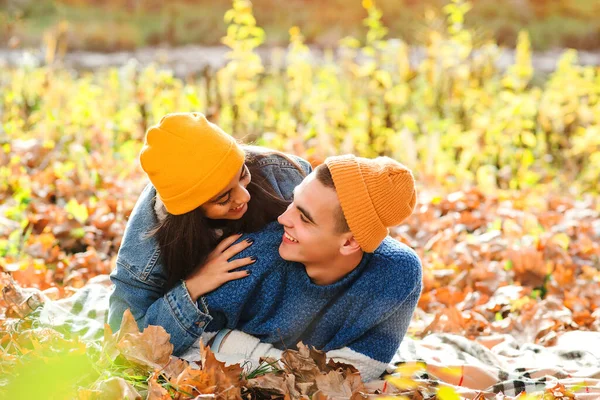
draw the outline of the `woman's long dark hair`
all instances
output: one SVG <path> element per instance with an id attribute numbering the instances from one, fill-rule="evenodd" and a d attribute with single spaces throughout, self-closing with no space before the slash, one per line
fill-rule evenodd
<path id="1" fill-rule="evenodd" d="M 261 172 L 259 162 L 266 154 L 252 153 L 246 149 L 246 163 L 251 175 L 251 180 L 247 187 L 252 199 L 248 202 L 248 209 L 242 218 L 235 220 L 212 220 L 205 217 L 200 207 L 181 215 L 168 214 L 150 233 L 157 238 L 163 262 L 166 268 L 167 276 L 167 290 L 173 287 L 178 281 L 187 277 L 200 265 L 204 263 L 209 254 L 224 237 L 240 232 L 247 233 L 257 231 L 267 224 L 276 220 L 278 216 L 284 212 L 289 202 L 277 196 L 273 189 Z M 214 229 L 220 229 L 224 232 L 222 236 L 217 236 Z M 304 174 L 303 170 L 298 166 L 299 171 Z"/>

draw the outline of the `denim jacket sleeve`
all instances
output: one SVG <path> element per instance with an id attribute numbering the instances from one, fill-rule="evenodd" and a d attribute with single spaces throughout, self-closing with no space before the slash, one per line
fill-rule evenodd
<path id="1" fill-rule="evenodd" d="M 201 309 L 192 300 L 183 281 L 165 293 L 166 277 L 158 244 L 154 237 L 148 236 L 148 232 L 158 222 L 153 208 L 156 191 L 152 185 L 148 185 L 143 191 L 132 212 L 125 231 L 122 243 L 117 256 L 116 267 L 111 274 L 111 279 L 115 286 L 110 298 L 108 321 L 113 330 L 119 329 L 124 311 L 129 308 L 141 330 L 149 325 L 160 325 L 171 335 L 171 341 L 174 346 L 174 354 L 180 354 L 195 342 L 211 319 L 207 309 L 200 300 Z"/>
<path id="2" fill-rule="evenodd" d="M 115 288 L 111 295 L 108 319 L 112 330 L 119 329 L 123 314 L 126 309 L 130 309 L 141 330 L 149 325 L 160 325 L 171 335 L 171 342 L 174 346 L 174 355 L 181 354 L 196 342 L 212 319 L 202 296 L 196 304 L 192 300 L 183 281 L 167 292 L 165 289 L 167 279 L 157 240 L 148 234 L 158 221 L 154 209 L 156 189 L 149 183 L 141 194 L 130 216 L 117 257 L 116 267 L 110 275 Z M 291 199 L 293 190 L 312 169 L 308 162 L 296 156 L 273 153 L 261 158 L 260 163 L 261 174 L 279 195 L 287 200 Z"/>

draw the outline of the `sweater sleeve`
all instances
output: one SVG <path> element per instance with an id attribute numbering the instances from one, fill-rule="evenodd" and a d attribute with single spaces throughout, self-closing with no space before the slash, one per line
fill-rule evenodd
<path id="1" fill-rule="evenodd" d="M 218 359 L 228 364 L 250 362 L 253 368 L 259 367 L 259 361 L 261 357 L 271 357 L 277 359 L 281 359 L 283 351 L 276 348 L 271 344 L 262 342 L 257 338 L 238 330 L 233 330 L 230 334 L 221 344 L 219 349 L 213 349 Z M 389 364 L 373 359 L 365 354 L 360 353 L 349 347 L 332 350 L 326 353 L 326 357 L 339 362 L 350 364 L 356 367 L 361 374 L 363 381 L 369 381 L 378 378 L 386 369 Z"/>
<path id="2" fill-rule="evenodd" d="M 353 365 L 358 369 L 364 381 L 370 381 L 378 378 L 385 372 L 398 349 L 407 329 L 420 295 L 420 286 L 417 286 L 399 307 L 385 319 L 374 326 L 357 339 L 343 347 L 327 351 L 326 356 L 337 361 Z M 220 342 L 220 347 L 212 349 L 227 358 L 229 362 L 233 361 L 236 354 L 240 362 L 250 361 L 257 367 L 260 357 L 266 357 L 281 358 L 282 352 L 271 344 L 262 342 L 257 338 L 238 330 L 233 330 L 227 337 Z"/>

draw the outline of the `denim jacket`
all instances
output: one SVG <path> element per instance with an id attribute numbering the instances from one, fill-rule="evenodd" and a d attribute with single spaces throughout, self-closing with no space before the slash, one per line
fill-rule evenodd
<path id="1" fill-rule="evenodd" d="M 170 334 L 175 356 L 179 355 L 196 342 L 212 319 L 202 297 L 194 304 L 182 280 L 170 290 L 165 292 L 167 277 L 157 241 L 154 237 L 146 235 L 158 221 L 155 209 L 156 189 L 150 183 L 142 192 L 130 216 L 118 254 L 115 268 L 109 276 L 116 287 L 111 295 L 108 319 L 113 332 L 119 329 L 124 311 L 129 308 L 141 329 L 149 325 L 160 325 Z M 291 201 L 293 190 L 311 170 L 310 163 L 298 157 L 271 153 L 266 149 L 248 146 L 246 151 L 261 152 L 266 155 L 258 161 L 261 173 L 280 197 Z"/>

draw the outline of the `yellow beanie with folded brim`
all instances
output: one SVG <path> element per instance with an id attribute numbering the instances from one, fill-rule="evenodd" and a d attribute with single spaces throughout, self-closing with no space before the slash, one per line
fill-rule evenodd
<path id="1" fill-rule="evenodd" d="M 414 177 L 409 169 L 393 159 L 386 157 L 380 157 L 373 159 L 362 158 L 351 155 L 344 155 L 326 158 L 325 163 L 330 171 L 344 216 L 352 233 L 364 252 L 374 252 L 388 234 L 388 228 L 398 225 L 412 214 L 416 203 L 416 193 Z"/>
<path id="2" fill-rule="evenodd" d="M 192 211 L 223 191 L 240 171 L 244 163 L 245 156 L 243 151 L 233 138 L 213 123 L 209 122 L 203 114 L 194 112 L 192 113 L 174 113 L 164 116 L 158 124 L 149 128 L 145 137 L 145 142 L 140 154 L 140 164 L 154 186 L 160 199 L 169 213 L 179 215 Z"/>

